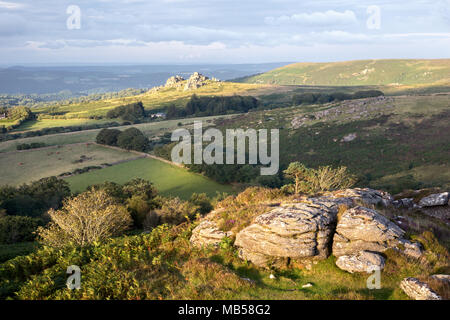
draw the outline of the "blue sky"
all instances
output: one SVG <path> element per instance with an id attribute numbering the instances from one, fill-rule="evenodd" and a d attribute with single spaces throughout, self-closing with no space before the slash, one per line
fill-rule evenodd
<path id="1" fill-rule="evenodd" d="M 184 64 L 207 63 L 252 63 L 286 61 L 333 61 L 378 58 L 450 58 L 450 0 L 369 1 L 281 0 L 56 0 L 0 0 L 0 65 L 11 65 L 23 63 L 57 64 L 72 63 L 123 63 L 150 64 L 171 63 Z M 81 22 L 79 29 L 69 29 L 66 24 L 71 15 L 66 12 L 70 5 L 79 6 Z"/>

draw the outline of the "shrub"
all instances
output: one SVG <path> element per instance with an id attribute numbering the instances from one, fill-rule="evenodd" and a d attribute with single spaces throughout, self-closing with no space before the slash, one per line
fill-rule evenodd
<path id="1" fill-rule="evenodd" d="M 175 225 L 179 224 L 188 220 L 194 219 L 199 210 L 199 207 L 192 204 L 192 203 L 180 200 L 179 198 L 168 199 L 162 206 L 161 209 L 154 210 L 159 217 L 161 223 L 166 224 L 171 224 Z"/>
<path id="2" fill-rule="evenodd" d="M 198 193 L 193 193 L 189 201 L 191 203 L 199 208 L 199 213 L 203 215 L 204 214 L 209 213 L 212 209 L 213 211 L 213 207 L 210 200 L 205 193 L 197 194 Z"/>
<path id="3" fill-rule="evenodd" d="M 125 206 L 119 204 L 103 190 L 92 190 L 81 194 L 78 196 L 65 201 L 61 210 L 51 210 L 47 213 L 51 216 L 51 222 L 47 228 L 40 227 L 38 230 L 41 242 L 47 245 L 58 247 L 62 247 L 71 243 L 81 246 L 88 245 L 123 233 L 131 225 L 132 221 L 130 215 Z"/>
<path id="4" fill-rule="evenodd" d="M 11 244 L 19 242 L 33 241 L 35 237 L 34 233 L 38 227 L 38 226 L 42 224 L 42 220 L 35 218 L 19 216 L 5 216 L 0 218 L 0 244 Z"/>

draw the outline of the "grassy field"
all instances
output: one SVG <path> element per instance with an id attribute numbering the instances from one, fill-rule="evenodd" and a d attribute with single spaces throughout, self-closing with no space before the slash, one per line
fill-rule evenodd
<path id="1" fill-rule="evenodd" d="M 92 144 L 84 144 L 70 145 L 31 150 L 19 152 L 15 152 L 0 154 L 0 185 L 8 184 L 15 186 L 42 178 L 52 176 L 58 175 L 65 172 L 70 172 L 76 169 L 91 166 L 98 166 L 104 163 L 110 163 L 132 159 L 137 157 L 137 154 L 125 151 L 120 151 Z M 87 159 L 81 163 L 75 163 L 83 154 Z"/>
<path id="2" fill-rule="evenodd" d="M 84 191 L 89 185 L 101 183 L 107 181 L 111 181 L 122 184 L 134 178 L 142 178 L 150 181 L 154 183 L 160 194 L 167 196 L 177 196 L 183 199 L 189 199 L 192 193 L 204 193 L 212 197 L 216 195 L 216 192 L 221 192 L 233 193 L 232 187 L 228 185 L 222 185 L 200 175 L 189 172 L 185 169 L 174 166 L 155 159 L 146 158 L 132 161 L 120 164 L 110 167 L 74 176 L 69 177 L 65 180 L 70 184 L 72 191 L 77 192 Z"/>
<path id="3" fill-rule="evenodd" d="M 335 86 L 376 85 L 388 85 L 392 86 L 405 85 L 441 85 L 450 83 L 450 59 L 441 59 L 439 60 L 365 60 L 338 62 L 322 63 L 298 63 L 286 66 L 261 74 L 240 79 L 239 81 L 246 83 L 265 84 L 292 85 L 312 85 Z"/>

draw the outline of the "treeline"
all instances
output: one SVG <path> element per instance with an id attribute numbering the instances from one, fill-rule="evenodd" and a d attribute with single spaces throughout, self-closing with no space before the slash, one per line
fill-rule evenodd
<path id="1" fill-rule="evenodd" d="M 149 147 L 149 140 L 141 131 L 136 128 L 132 127 L 127 129 L 123 131 L 116 129 L 102 129 L 99 133 L 96 138 L 96 143 L 100 144 L 112 146 L 116 146 L 123 149 L 129 150 L 133 150 L 143 152 L 148 151 Z"/>
<path id="2" fill-rule="evenodd" d="M 309 104 L 319 104 L 337 101 L 349 100 L 367 98 L 373 97 L 384 96 L 384 93 L 378 90 L 368 90 L 364 91 L 358 91 L 352 94 L 340 92 L 330 93 L 331 94 L 323 93 L 309 93 L 311 92 L 299 94 L 293 96 L 292 101 L 294 105 Z"/>
<path id="3" fill-rule="evenodd" d="M 195 116 L 200 117 L 205 116 L 222 115 L 236 113 L 245 113 L 252 109 L 255 109 L 260 106 L 260 102 L 256 98 L 249 96 L 238 96 L 238 95 L 227 97 L 199 97 L 194 94 L 184 108 L 178 108 L 174 105 L 170 105 L 167 109 L 167 119 L 179 118 L 189 116 Z"/>
<path id="4" fill-rule="evenodd" d="M 74 132 L 86 130 L 98 129 L 112 127 L 117 127 L 123 125 L 128 125 L 131 123 L 125 123 L 125 122 L 121 124 L 117 122 L 107 122 L 109 123 L 93 124 L 77 126 L 53 127 L 49 128 L 45 128 L 38 130 L 28 131 L 20 133 L 6 133 L 6 130 L 2 132 L 0 131 L 0 138 L 0 142 L 31 137 L 41 136 L 53 134 Z"/>
<path id="5" fill-rule="evenodd" d="M 88 94 L 90 93 L 73 93 L 69 90 L 65 90 L 57 93 L 47 94 L 18 94 L 14 95 L 4 94 L 0 94 L 0 104 L 8 107 L 19 106 L 25 106 L 30 108 L 39 107 L 55 106 L 56 107 L 63 106 L 69 104 L 82 103 L 107 99 L 128 97 L 138 95 L 146 92 L 149 89 L 138 89 L 130 88 L 116 92 L 96 93 Z"/>
<path id="6" fill-rule="evenodd" d="M 36 142 L 34 143 L 26 144 L 28 143 L 18 144 L 16 147 L 17 150 L 25 150 L 41 148 L 48 146 L 44 143 L 40 143 Z"/>
<path id="7" fill-rule="evenodd" d="M 123 120 L 130 121 L 134 123 L 138 122 L 144 118 L 146 117 L 146 115 L 142 102 L 136 102 L 138 103 L 134 103 L 117 107 L 113 109 L 108 111 L 106 115 L 107 118 L 110 119 L 122 118 Z"/>

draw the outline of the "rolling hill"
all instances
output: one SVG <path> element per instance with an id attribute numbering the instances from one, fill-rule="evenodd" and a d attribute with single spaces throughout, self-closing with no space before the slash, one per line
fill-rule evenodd
<path id="1" fill-rule="evenodd" d="M 338 62 L 322 63 L 297 63 L 278 68 L 268 72 L 257 75 L 241 78 L 237 82 L 264 84 L 293 85 L 347 86 L 384 85 L 398 86 L 405 85 L 442 85 L 450 83 L 450 59 L 424 60 L 395 60 L 365 60 Z"/>

